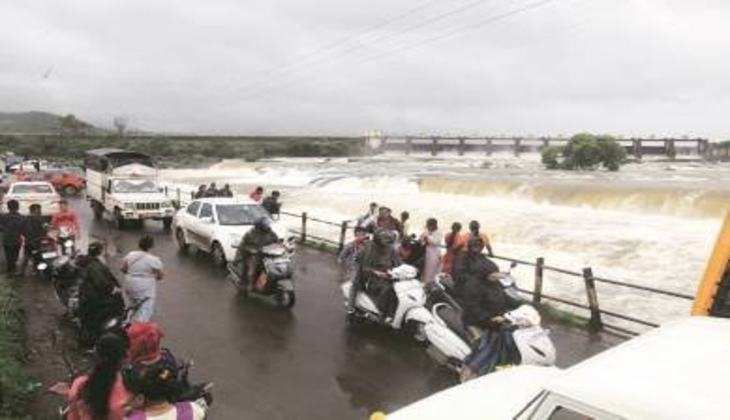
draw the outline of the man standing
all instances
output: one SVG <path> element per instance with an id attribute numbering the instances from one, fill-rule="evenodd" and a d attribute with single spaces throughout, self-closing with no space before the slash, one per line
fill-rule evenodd
<path id="1" fill-rule="evenodd" d="M 219 192 L 218 193 L 217 187 L 215 182 L 211 182 L 206 191 L 204 197 L 217 197 Z"/>
<path id="2" fill-rule="evenodd" d="M 398 237 L 402 238 L 403 234 L 402 226 L 398 220 L 392 216 L 392 212 L 390 208 L 386 207 L 380 207 L 379 214 L 377 219 L 376 224 L 377 229 L 383 229 L 391 232 L 398 235 Z"/>
<path id="3" fill-rule="evenodd" d="M 262 205 L 269 213 L 272 217 L 275 215 L 279 216 L 281 204 L 278 201 L 280 196 L 280 192 L 275 190 L 271 194 L 271 195 L 267 197 L 263 200 Z"/>
<path id="4" fill-rule="evenodd" d="M 478 221 L 474 220 L 469 223 L 469 233 L 467 238 L 467 242 L 473 238 L 480 238 L 482 242 L 484 247 L 486 247 L 489 256 L 494 256 L 490 242 L 488 236 L 484 233 L 480 232 L 480 225 Z"/>
<path id="5" fill-rule="evenodd" d="M 343 266 L 345 273 L 345 278 L 348 280 L 354 280 L 357 270 L 357 265 L 356 260 L 360 252 L 361 252 L 368 237 L 367 233 L 363 227 L 355 227 L 354 232 L 354 240 L 344 246 L 338 257 L 338 262 Z"/>
<path id="6" fill-rule="evenodd" d="M 6 261 L 6 271 L 9 276 L 15 276 L 17 263 L 21 246 L 27 229 L 27 219 L 23 216 L 19 214 L 19 204 L 17 200 L 8 200 L 7 205 L 8 213 L 0 215 L 0 227 L 3 232 L 3 245 Z"/>
<path id="7" fill-rule="evenodd" d="M 194 195 L 194 199 L 198 199 L 206 197 L 207 193 L 207 187 L 205 184 L 201 184 L 198 189 L 196 193 Z"/>
<path id="8" fill-rule="evenodd" d="M 378 208 L 378 203 L 372 202 L 369 206 L 368 212 L 357 219 L 356 226 L 364 228 L 368 233 L 373 233 L 375 226 L 377 218 Z"/>
<path id="9" fill-rule="evenodd" d="M 233 197 L 233 193 L 229 184 L 225 184 L 223 189 L 221 190 L 220 195 L 220 196 L 225 197 Z"/>
<path id="10" fill-rule="evenodd" d="M 29 207 L 30 215 L 27 220 L 24 249 L 23 252 L 24 256 L 21 264 L 20 273 L 21 275 L 25 273 L 28 261 L 32 258 L 33 253 L 37 251 L 43 238 L 47 235 L 46 226 L 42 214 L 42 209 L 40 204 L 33 204 Z"/>

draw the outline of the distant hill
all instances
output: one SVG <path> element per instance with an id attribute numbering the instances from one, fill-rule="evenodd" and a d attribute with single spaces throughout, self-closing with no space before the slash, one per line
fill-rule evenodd
<path id="1" fill-rule="evenodd" d="M 13 113 L 0 112 L 0 134 L 57 134 L 63 132 L 62 122 L 63 116 L 57 115 L 51 113 L 36 111 Z M 81 120 L 76 120 L 76 128 L 86 133 L 91 134 L 99 134 L 107 132 Z"/>

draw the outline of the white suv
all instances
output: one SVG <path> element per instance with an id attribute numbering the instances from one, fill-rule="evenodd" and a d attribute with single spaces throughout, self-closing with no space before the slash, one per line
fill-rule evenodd
<path id="1" fill-rule="evenodd" d="M 235 256 L 237 246 L 243 236 L 252 228 L 255 221 L 261 217 L 271 218 L 269 214 L 262 206 L 247 198 L 203 198 L 195 200 L 178 211 L 173 218 L 173 230 L 180 249 L 186 249 L 191 245 L 206 252 L 210 253 L 216 265 L 225 266 L 227 261 L 232 261 Z M 272 229 L 282 239 L 286 239 L 286 229 L 277 223 L 272 222 Z"/>

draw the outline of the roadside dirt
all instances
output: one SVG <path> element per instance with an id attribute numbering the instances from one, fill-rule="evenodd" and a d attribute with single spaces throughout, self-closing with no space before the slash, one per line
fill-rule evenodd
<path id="1" fill-rule="evenodd" d="M 29 406 L 29 415 L 34 419 L 49 419 L 58 418 L 58 408 L 64 404 L 64 399 L 46 391 L 49 387 L 59 381 L 68 381 L 89 364 L 88 359 L 77 345 L 73 329 L 65 319 L 63 307 L 57 302 L 51 285 L 42 282 L 34 276 L 29 276 L 19 281 L 17 289 L 21 299 L 26 318 L 27 370 L 41 385 L 39 390 Z"/>

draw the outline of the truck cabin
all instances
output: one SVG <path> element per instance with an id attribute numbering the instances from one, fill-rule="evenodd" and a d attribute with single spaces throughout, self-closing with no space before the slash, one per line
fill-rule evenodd
<path id="1" fill-rule="evenodd" d="M 105 173 L 110 173 L 116 168 L 132 164 L 137 164 L 152 168 L 155 168 L 153 159 L 148 155 L 142 153 L 117 149 L 108 148 L 104 149 L 87 150 L 84 163 L 84 169 Z"/>

